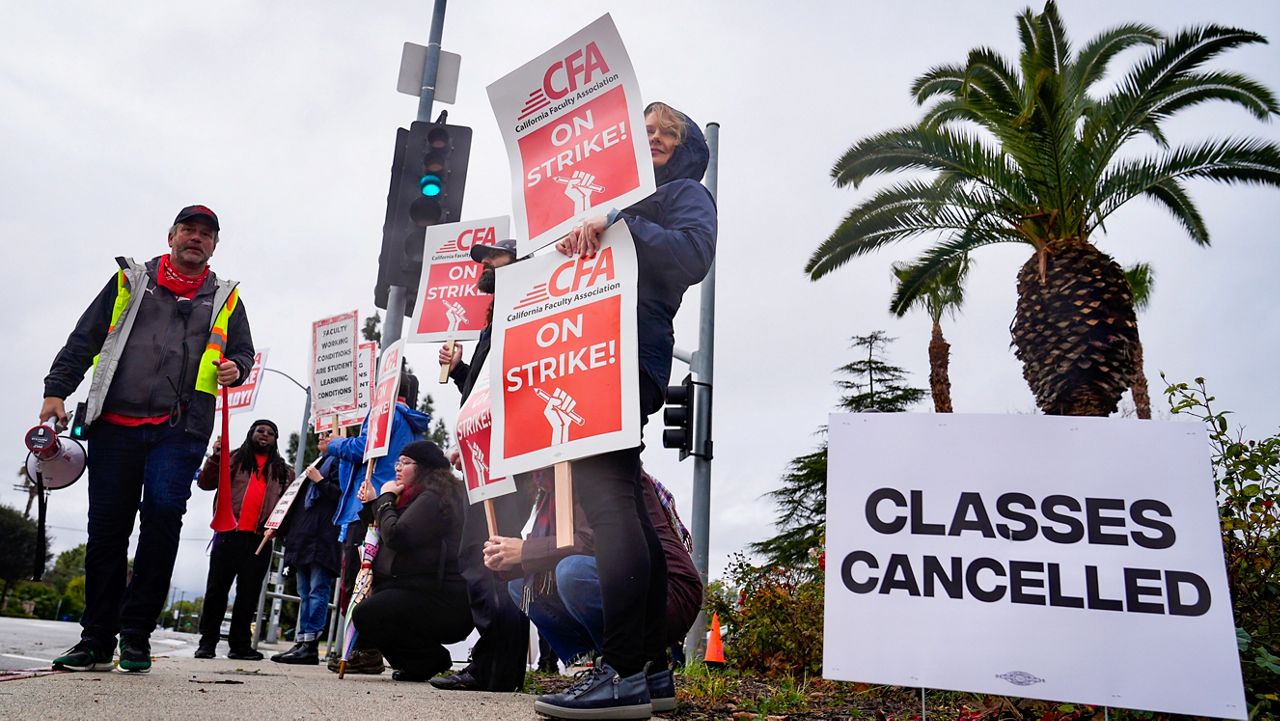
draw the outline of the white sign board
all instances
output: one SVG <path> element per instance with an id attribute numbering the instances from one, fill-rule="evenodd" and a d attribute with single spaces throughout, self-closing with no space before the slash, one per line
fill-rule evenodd
<path id="1" fill-rule="evenodd" d="M 357 406 L 358 388 L 357 355 L 359 324 L 358 311 L 353 311 L 314 322 L 313 327 L 311 366 L 311 385 L 313 396 L 313 413 L 317 416 L 355 410 Z"/>
<path id="2" fill-rule="evenodd" d="M 653 193 L 656 185 L 644 122 L 642 99 L 631 62 L 611 17 L 607 14 L 486 88 L 507 150 L 513 185 L 513 220 L 521 257 L 562 237 L 577 220 L 589 214 L 603 215 L 612 208 L 623 208 Z"/>
<path id="3" fill-rule="evenodd" d="M 287 487 L 270 514 L 265 524 L 265 529 L 278 530 L 303 485 L 307 480 L 305 474 L 299 476 Z"/>
<path id="4" fill-rule="evenodd" d="M 612 224 L 601 236 L 602 246 L 594 257 L 566 257 L 557 250 L 497 269 L 492 346 L 489 356 L 493 412 L 490 474 L 500 478 L 566 461 L 639 445 L 641 436 L 638 387 L 637 302 L 638 268 L 634 243 L 624 220 Z"/>
<path id="5" fill-rule="evenodd" d="M 1244 720 L 1246 709 L 1205 433 L 1198 424 L 1020 415 L 834 414 L 830 416 L 824 672 L 827 678 L 996 694 Z"/>

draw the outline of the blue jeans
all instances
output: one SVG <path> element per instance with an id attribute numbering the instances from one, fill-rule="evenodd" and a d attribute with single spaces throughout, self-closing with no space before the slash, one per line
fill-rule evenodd
<path id="1" fill-rule="evenodd" d="M 176 558 L 182 522 L 195 474 L 208 440 L 164 424 L 126 427 L 99 421 L 90 428 L 88 450 L 88 539 L 85 564 L 86 606 L 81 622 L 82 638 L 107 648 L 114 646 L 116 633 L 146 637 L 153 631 L 164 604 Z M 139 514 L 140 527 L 132 578 L 126 583 L 129 540 Z"/>
<path id="2" fill-rule="evenodd" d="M 603 648 L 604 614 L 600 583 L 595 556 L 572 555 L 560 560 L 555 569 L 557 595 L 534 596 L 527 615 L 537 628 L 541 637 L 546 640 L 561 660 L 567 664 L 584 652 L 600 653 Z M 509 583 L 508 590 L 518 606 L 521 602 L 525 579 L 517 579 Z"/>
<path id="3" fill-rule="evenodd" d="M 319 565 L 309 564 L 293 568 L 300 602 L 295 642 L 317 640 L 324 630 L 334 577 Z"/>

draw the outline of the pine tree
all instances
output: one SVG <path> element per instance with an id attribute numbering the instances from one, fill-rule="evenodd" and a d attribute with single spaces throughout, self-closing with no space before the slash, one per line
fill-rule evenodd
<path id="1" fill-rule="evenodd" d="M 821 545 L 825 529 L 828 448 L 823 425 L 817 433 L 824 438 L 818 449 L 793 459 L 788 465 L 781 487 L 767 494 L 778 507 L 774 525 L 778 532 L 774 537 L 750 544 L 750 550 L 765 557 L 767 564 L 784 566 L 798 570 L 813 568 L 806 561 L 810 550 Z M 885 359 L 886 347 L 894 340 L 882 331 L 875 331 L 870 334 L 853 338 L 852 348 L 865 350 L 865 357 L 840 367 L 836 372 L 848 375 L 850 379 L 837 381 L 836 386 L 848 392 L 840 398 L 839 407 L 854 412 L 904 412 L 926 397 L 926 390 L 907 386 L 907 373 L 903 368 L 889 364 Z"/>

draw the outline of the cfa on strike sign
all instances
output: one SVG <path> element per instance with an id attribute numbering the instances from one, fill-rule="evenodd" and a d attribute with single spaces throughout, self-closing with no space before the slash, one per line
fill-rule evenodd
<path id="1" fill-rule="evenodd" d="M 475 245 L 492 245 L 509 237 L 510 220 L 507 215 L 491 218 L 428 227 L 425 235 L 423 268 L 415 307 L 407 336 L 408 342 L 440 342 L 477 339 L 485 326 L 487 313 L 492 296 L 479 291 L 476 285 L 484 266 L 471 259 L 470 250 Z"/>
<path id="2" fill-rule="evenodd" d="M 267 349 L 256 349 L 253 364 L 247 379 L 239 386 L 232 388 L 228 388 L 229 413 L 234 414 L 244 411 L 252 411 L 255 407 L 267 356 Z M 215 397 L 215 412 L 222 412 L 222 394 L 218 393 Z"/>
<path id="3" fill-rule="evenodd" d="M 459 412 L 455 427 L 455 437 L 460 451 L 469 502 L 473 504 L 488 499 L 516 492 L 514 478 L 492 476 L 490 470 L 490 455 L 492 431 L 492 415 L 490 385 L 487 365 L 480 370 L 474 387 Z"/>
<path id="4" fill-rule="evenodd" d="M 1047 416 L 905 414 L 832 414 L 829 424 L 824 670 L 827 678 L 968 691 L 1175 713 L 1242 719 L 1247 715 L 1206 434 L 1198 424 Z"/>
<path id="5" fill-rule="evenodd" d="M 636 317 L 636 286 L 638 274 L 634 243 L 624 221 L 617 222 L 603 233 L 600 251 L 593 257 L 568 257 L 554 251 L 498 269 L 495 299 L 490 381 L 493 410 L 490 473 L 495 476 L 509 476 L 592 455 L 635 446 L 640 443 Z"/>
<path id="6" fill-rule="evenodd" d="M 565 235 L 574 221 L 596 208 L 600 214 L 612 207 L 625 207 L 653 193 L 655 186 L 639 88 L 631 63 L 611 17 L 607 14 L 486 88 L 507 150 L 513 184 L 514 224 L 522 257 Z"/>
<path id="7" fill-rule="evenodd" d="M 377 370 L 372 403 L 366 428 L 366 445 L 364 455 L 365 461 L 387 455 L 398 395 L 404 344 L 404 339 L 399 339 L 384 349 Z"/>

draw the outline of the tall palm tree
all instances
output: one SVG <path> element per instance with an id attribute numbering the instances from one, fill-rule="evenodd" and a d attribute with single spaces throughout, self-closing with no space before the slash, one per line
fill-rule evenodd
<path id="1" fill-rule="evenodd" d="M 1240 73 L 1203 69 L 1206 62 L 1232 48 L 1267 41 L 1255 32 L 1214 25 L 1184 29 L 1167 38 L 1147 25 L 1126 24 L 1104 32 L 1074 52 L 1054 1 L 1038 14 L 1027 8 L 1017 19 L 1022 49 L 1015 65 L 988 48 L 973 49 L 964 64 L 936 66 L 917 79 L 912 88 L 918 104 L 934 101 L 918 124 L 878 134 L 854 144 L 835 164 L 831 173 L 838 186 L 858 186 L 873 174 L 933 170 L 932 178 L 906 180 L 881 190 L 855 208 L 810 257 L 805 270 L 816 280 L 857 256 L 924 233 L 942 237 L 911 264 L 913 271 L 900 285 L 891 305 L 895 311 L 907 306 L 930 281 L 959 256 L 993 243 L 1025 243 L 1034 251 L 1017 276 L 1018 301 L 1011 330 L 1016 353 L 1040 410 L 1050 414 L 1105 415 L 1112 413 L 1133 375 L 1133 346 L 1137 337 L 1131 294 L 1120 266 L 1093 245 L 1093 235 L 1119 206 L 1138 196 L 1146 197 L 1168 210 L 1198 244 L 1209 245 L 1209 233 L 1185 186 L 1192 179 L 1280 185 L 1280 146 L 1257 139 L 1218 139 L 1172 148 L 1163 130 L 1164 122 L 1184 109 L 1215 99 L 1240 106 L 1262 120 L 1278 112 L 1273 92 Z M 1109 91 L 1099 94 L 1096 87 L 1118 52 L 1141 46 L 1149 49 Z M 1153 139 L 1158 150 L 1144 155 L 1132 140 Z"/>
<path id="2" fill-rule="evenodd" d="M 1149 306 L 1155 283 L 1155 272 L 1149 263 L 1136 263 L 1124 270 L 1124 275 L 1129 286 L 1135 314 L 1145 311 Z M 1145 375 L 1143 349 L 1140 339 L 1135 337 L 1133 348 L 1134 375 L 1131 384 L 1131 392 L 1135 406 L 1136 414 L 1139 419 L 1151 419 L 1151 403 L 1147 379 Z"/>
<path id="3" fill-rule="evenodd" d="M 943 315 L 955 316 L 964 300 L 964 282 L 972 264 L 967 255 L 961 255 L 957 261 L 932 277 L 908 305 L 894 309 L 899 318 L 914 308 L 924 308 L 929 315 L 932 323 L 931 339 L 928 348 L 930 367 L 930 388 L 936 413 L 949 413 L 953 412 L 949 371 L 949 359 L 950 345 L 945 338 L 941 325 Z M 914 270 L 909 264 L 895 263 L 892 267 L 899 284 L 912 277 Z"/>

